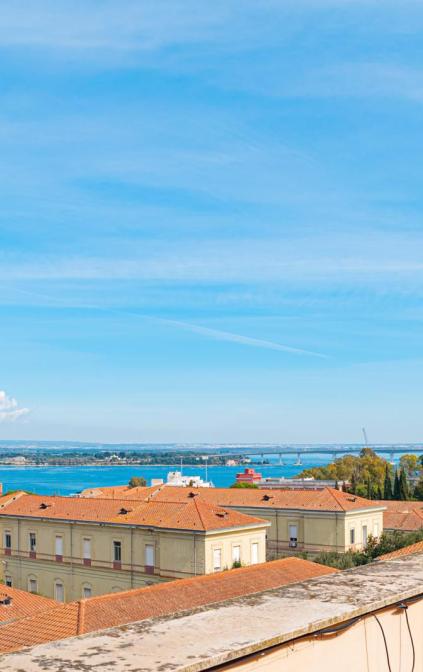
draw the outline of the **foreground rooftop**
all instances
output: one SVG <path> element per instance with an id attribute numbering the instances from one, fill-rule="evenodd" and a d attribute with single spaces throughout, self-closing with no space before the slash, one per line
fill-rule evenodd
<path id="1" fill-rule="evenodd" d="M 0 660 L 1 672 L 16 672 L 21 669 L 29 672 L 100 669 L 104 672 L 171 672 L 199 672 L 319 631 L 325 628 L 423 594 L 423 554 L 416 554 L 399 559 L 376 563 L 248 596 L 244 596 L 192 611 L 176 618 L 172 616 L 133 623 L 77 638 L 39 646 L 29 650 L 7 655 Z"/>
<path id="2" fill-rule="evenodd" d="M 32 613 L 32 617 L 23 618 L 0 628 L 0 652 L 14 651 L 28 646 L 91 632 L 114 626 L 152 618 L 173 615 L 245 595 L 249 595 L 307 579 L 334 573 L 338 570 L 297 558 L 287 558 L 270 562 L 229 571 L 159 584 L 152 586 L 99 596 L 64 604 L 60 604 L 52 600 L 45 600 L 46 605 L 41 604 L 44 599 L 21 591 L 16 591 L 28 596 L 28 604 L 34 597 L 34 603 L 40 603 L 36 614 L 34 609 L 28 613 L 22 606 L 22 617 Z"/>

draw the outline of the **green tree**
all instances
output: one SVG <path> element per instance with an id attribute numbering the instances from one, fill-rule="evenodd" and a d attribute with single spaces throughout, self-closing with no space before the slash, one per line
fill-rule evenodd
<path id="1" fill-rule="evenodd" d="M 403 468 L 408 476 L 412 475 L 415 471 L 419 469 L 419 459 L 417 455 L 413 454 L 406 454 L 401 457 L 399 463 L 401 468 Z"/>
<path id="2" fill-rule="evenodd" d="M 422 475 L 416 485 L 414 489 L 414 493 L 413 494 L 414 498 L 420 501 L 423 501 L 423 475 Z"/>
<path id="3" fill-rule="evenodd" d="M 146 479 L 142 477 L 137 477 L 135 476 L 130 479 L 128 484 L 129 488 L 140 487 L 145 487 L 147 484 Z"/>
<path id="4" fill-rule="evenodd" d="M 307 469 L 300 473 L 298 477 L 313 477 L 317 479 L 326 479 L 342 481 L 350 481 L 351 485 L 350 491 L 360 495 L 366 496 L 368 483 L 370 479 L 372 496 L 376 496 L 379 487 L 383 490 L 387 461 L 383 458 L 375 454 L 375 452 L 369 448 L 364 448 L 361 452 L 359 456 L 347 455 L 334 460 L 331 464 L 321 467 Z"/>
<path id="5" fill-rule="evenodd" d="M 423 540 L 423 529 L 415 532 L 405 533 L 397 531 L 390 533 L 384 533 L 377 539 L 370 536 L 364 550 L 356 552 L 351 550 L 344 553 L 332 552 L 322 552 L 312 560 L 318 563 L 327 565 L 341 569 L 346 569 L 356 566 L 366 564 L 383 555 Z"/>
<path id="6" fill-rule="evenodd" d="M 400 498 L 400 484 L 398 472 L 396 469 L 395 473 L 393 491 L 393 499 L 395 500 L 399 500 Z"/>
<path id="7" fill-rule="evenodd" d="M 405 470 L 402 466 L 400 470 L 399 483 L 399 499 L 402 500 L 407 500 L 410 498 L 410 494 L 409 489 L 407 478 L 405 471 Z"/>
<path id="8" fill-rule="evenodd" d="M 387 462 L 385 470 L 384 486 L 383 493 L 383 499 L 387 500 L 391 500 L 393 495 L 392 490 L 391 470 L 389 465 Z"/>
<path id="9" fill-rule="evenodd" d="M 235 482 L 229 487 L 234 488 L 243 488 L 258 489 L 258 488 L 257 484 L 249 482 Z"/>

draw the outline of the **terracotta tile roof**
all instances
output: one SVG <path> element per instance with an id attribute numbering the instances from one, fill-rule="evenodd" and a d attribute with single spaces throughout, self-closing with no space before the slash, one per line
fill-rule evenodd
<path id="1" fill-rule="evenodd" d="M 78 495 L 78 497 L 83 498 L 121 499 L 140 499 L 140 491 L 143 491 L 144 495 L 141 499 L 156 491 L 159 486 L 141 487 L 130 488 L 126 485 L 121 486 L 101 487 L 83 489 Z"/>
<path id="2" fill-rule="evenodd" d="M 268 526 L 268 521 L 231 510 L 226 510 L 213 504 L 191 498 L 178 502 L 158 501 L 154 499 L 141 501 L 117 499 L 78 498 L 23 494 L 18 498 L 5 504 L 0 510 L 0 516 L 20 516 L 50 519 L 71 520 L 139 525 L 161 528 L 207 531 L 249 526 Z"/>
<path id="3" fill-rule="evenodd" d="M 225 507 L 266 508 L 292 509 L 303 510 L 349 511 L 372 507 L 380 507 L 381 503 L 374 502 L 358 496 L 343 492 L 333 488 L 327 487 L 321 490 L 294 490 L 274 489 L 270 490 L 229 488 L 196 488 L 169 486 L 163 486 L 148 488 L 133 488 L 119 491 L 124 498 L 140 500 L 147 499 L 158 501 L 181 502 L 193 496 L 203 501 Z M 113 497 L 113 489 L 101 488 L 102 496 Z"/>
<path id="4" fill-rule="evenodd" d="M 5 507 L 9 503 L 18 499 L 22 496 L 26 494 L 24 491 L 17 491 L 12 493 L 7 495 L 7 494 L 0 497 L 0 510 Z"/>
<path id="5" fill-rule="evenodd" d="M 16 619 L 35 614 L 42 610 L 50 608 L 58 604 L 55 600 L 36 595 L 31 593 L 1 584 L 0 587 L 0 624 L 16 620 Z M 11 600 L 9 604 L 4 603 L 7 597 Z"/>
<path id="6" fill-rule="evenodd" d="M 384 529 L 407 531 L 415 531 L 423 528 L 423 502 L 404 501 L 392 500 L 378 500 L 378 503 L 386 507 L 384 514 Z"/>
<path id="7" fill-rule="evenodd" d="M 277 588 L 289 584 L 338 572 L 333 568 L 297 558 L 287 558 L 280 560 L 214 574 L 169 582 L 119 593 L 114 593 L 60 605 L 54 608 L 14 622 L 13 625 L 0 627 L 0 652 L 9 652 L 18 650 L 24 647 L 99 630 L 136 621 L 178 613 L 234 598 Z"/>
<path id="8" fill-rule="evenodd" d="M 423 540 L 414 544 L 404 547 L 392 552 L 383 555 L 378 557 L 377 560 L 389 560 L 401 557 L 410 555 L 416 553 L 423 553 Z"/>

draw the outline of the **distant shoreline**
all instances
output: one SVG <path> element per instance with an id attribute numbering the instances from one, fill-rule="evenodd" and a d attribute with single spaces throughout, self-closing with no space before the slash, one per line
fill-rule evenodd
<path id="1" fill-rule="evenodd" d="M 8 464 L 0 463 L 0 469 L 8 467 L 13 468 L 20 468 L 24 469 L 28 467 L 35 468 L 58 467 L 66 468 L 103 467 L 115 467 L 154 468 L 159 467 L 174 468 L 174 470 L 180 470 L 180 465 L 176 464 L 163 464 L 159 463 L 151 464 L 118 464 L 120 463 L 112 464 L 67 464 L 37 464 L 33 463 L 19 464 Z M 216 468 L 243 468 L 244 465 L 211 465 L 207 465 L 207 469 Z M 188 468 L 206 469 L 205 465 L 183 463 L 182 468 Z M 249 463 L 255 466 L 280 466 L 282 465 L 267 463 Z"/>

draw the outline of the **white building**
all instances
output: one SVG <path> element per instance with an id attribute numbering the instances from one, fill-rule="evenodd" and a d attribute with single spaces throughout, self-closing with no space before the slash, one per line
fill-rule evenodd
<path id="1" fill-rule="evenodd" d="M 211 481 L 205 481 L 199 476 L 188 476 L 182 475 L 182 472 L 178 471 L 172 471 L 167 473 L 167 480 L 165 485 L 169 486 L 188 487 L 215 487 Z M 152 479 L 151 484 L 153 486 L 163 485 L 163 479 Z"/>

